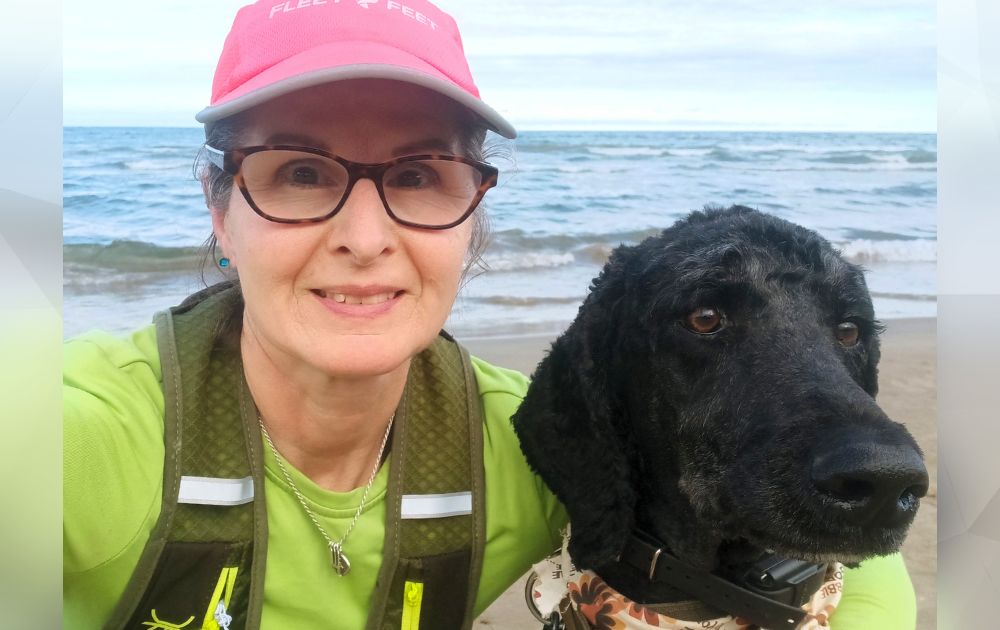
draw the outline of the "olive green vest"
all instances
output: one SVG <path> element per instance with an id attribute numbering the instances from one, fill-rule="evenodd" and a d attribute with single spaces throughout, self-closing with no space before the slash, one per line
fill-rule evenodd
<path id="1" fill-rule="evenodd" d="M 260 627 L 266 555 L 267 531 L 262 445 L 256 410 L 244 378 L 238 340 L 242 309 L 242 295 L 231 284 L 225 283 L 203 290 L 155 318 L 165 398 L 165 460 L 161 513 L 132 577 L 106 628 L 112 630 L 221 628 L 255 630 Z M 481 402 L 467 352 L 443 332 L 429 348 L 412 359 L 404 394 L 396 413 L 390 452 L 392 471 L 388 485 L 383 560 L 370 607 L 367 630 L 413 629 L 439 630 L 470 628 L 481 569 L 485 534 L 484 487 Z M 337 608 L 332 601 L 326 617 Z"/>

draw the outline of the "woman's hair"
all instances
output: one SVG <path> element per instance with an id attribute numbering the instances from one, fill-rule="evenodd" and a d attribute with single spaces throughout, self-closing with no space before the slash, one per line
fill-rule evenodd
<path id="1" fill-rule="evenodd" d="M 234 185 L 234 177 L 208 160 L 207 149 L 203 146 L 196 157 L 194 165 L 194 176 L 202 182 L 206 203 L 209 208 L 223 209 L 228 208 Z M 479 120 L 464 121 L 460 132 L 460 153 L 466 157 L 481 161 L 495 157 L 502 158 L 509 157 L 510 150 L 506 142 L 495 136 L 490 142 L 486 142 L 487 130 Z M 489 269 L 482 256 L 488 244 L 491 233 L 490 218 L 482 202 L 472 216 L 473 226 L 467 264 L 463 272 L 463 282 Z M 245 129 L 244 116 L 237 114 L 213 123 L 207 130 L 205 144 L 222 151 L 231 150 L 242 146 Z M 205 281 L 205 270 L 209 264 L 215 264 L 217 239 L 214 233 L 204 243 L 201 270 L 202 280 Z M 475 273 L 469 274 L 475 268 Z"/>

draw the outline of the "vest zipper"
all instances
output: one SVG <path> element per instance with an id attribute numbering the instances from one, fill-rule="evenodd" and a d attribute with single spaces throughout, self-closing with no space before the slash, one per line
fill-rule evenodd
<path id="1" fill-rule="evenodd" d="M 404 585 L 404 589 L 401 630 L 419 630 L 420 613 L 424 583 L 415 581 L 406 581 Z"/>

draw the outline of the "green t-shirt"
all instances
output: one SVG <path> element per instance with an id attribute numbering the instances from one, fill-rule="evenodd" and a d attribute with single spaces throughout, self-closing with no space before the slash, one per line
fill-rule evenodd
<path id="1" fill-rule="evenodd" d="M 159 514 L 164 456 L 161 375 L 154 328 L 148 326 L 124 340 L 95 332 L 66 343 L 64 366 L 64 628 L 101 628 L 125 587 Z M 382 555 L 387 482 L 391 455 L 376 477 L 363 513 L 344 547 L 352 562 L 351 574 L 341 578 L 331 569 L 325 544 L 278 469 L 271 453 L 265 448 L 265 492 L 269 532 L 262 621 L 263 629 L 363 628 Z M 509 420 L 528 387 L 525 376 L 472 359 L 484 413 L 484 461 L 486 486 L 487 534 L 481 582 L 476 601 L 477 615 L 535 562 L 557 548 L 566 516 L 563 508 L 525 462 Z M 860 569 L 845 572 L 845 595 L 834 619 L 834 630 L 913 629 L 915 604 L 912 587 L 899 555 L 864 563 Z M 323 490 L 291 466 L 287 470 L 327 532 L 343 532 L 355 514 L 363 489 L 340 493 Z"/>

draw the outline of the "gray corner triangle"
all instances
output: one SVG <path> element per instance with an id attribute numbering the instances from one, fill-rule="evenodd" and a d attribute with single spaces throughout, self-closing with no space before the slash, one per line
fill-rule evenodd
<path id="1" fill-rule="evenodd" d="M 972 524 L 968 531 L 979 536 L 1000 542 L 1000 490 L 992 496 L 992 498 Z"/>
<path id="2" fill-rule="evenodd" d="M 0 233 L 15 256 L 19 259 L 51 306 L 61 311 L 62 294 L 62 209 L 59 205 L 0 188 Z"/>

